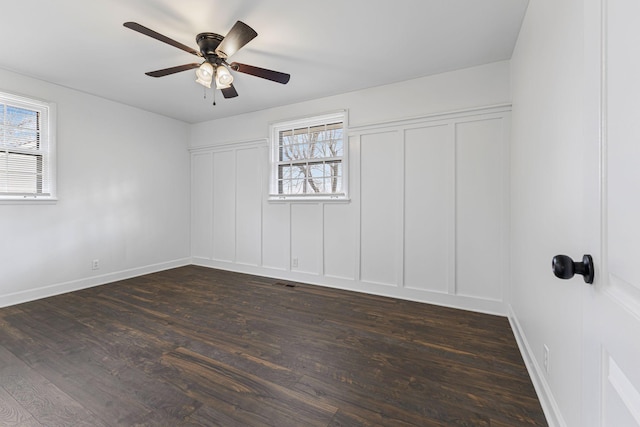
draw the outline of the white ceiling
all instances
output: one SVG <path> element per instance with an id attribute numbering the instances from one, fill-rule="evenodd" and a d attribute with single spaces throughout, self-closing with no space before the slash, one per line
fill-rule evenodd
<path id="1" fill-rule="evenodd" d="M 386 84 L 510 58 L 527 5 L 528 0 L 182 0 L 20 0 L 3 2 L 0 24 L 0 67 L 9 70 L 188 122 L 194 123 Z M 215 107 L 211 89 L 203 99 L 204 88 L 195 82 L 195 71 L 191 70 L 160 78 L 147 77 L 144 72 L 200 61 L 193 55 L 123 27 L 125 21 L 134 21 L 196 49 L 195 35 L 201 32 L 212 32 L 225 35 L 238 19 L 257 30 L 258 36 L 233 56 L 230 60 L 290 73 L 292 77 L 287 86 L 236 72 L 234 85 L 239 93 L 237 98 L 225 99 L 217 91 Z"/>

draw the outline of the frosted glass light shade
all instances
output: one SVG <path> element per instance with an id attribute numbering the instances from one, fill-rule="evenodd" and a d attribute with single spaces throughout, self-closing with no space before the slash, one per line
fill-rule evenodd
<path id="1" fill-rule="evenodd" d="M 212 81 L 214 70 L 212 65 L 208 62 L 204 62 L 196 71 L 196 75 L 197 77 L 196 82 L 210 89 Z"/>
<path id="2" fill-rule="evenodd" d="M 216 89 L 224 89 L 230 87 L 233 82 L 234 78 L 229 71 L 225 66 L 219 65 L 216 69 Z"/>

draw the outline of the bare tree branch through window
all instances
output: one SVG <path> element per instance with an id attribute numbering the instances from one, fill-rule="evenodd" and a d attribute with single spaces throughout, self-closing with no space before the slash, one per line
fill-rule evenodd
<path id="1" fill-rule="evenodd" d="M 279 128 L 276 135 L 277 139 L 276 168 L 277 195 L 338 195 L 343 194 L 344 170 L 343 160 L 345 156 L 344 131 L 344 124 L 341 120 L 307 126 L 293 126 L 289 128 L 283 127 Z"/>

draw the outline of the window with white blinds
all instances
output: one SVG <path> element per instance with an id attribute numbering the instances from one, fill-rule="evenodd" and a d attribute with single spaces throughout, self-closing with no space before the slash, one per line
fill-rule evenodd
<path id="1" fill-rule="evenodd" d="M 299 199 L 345 199 L 347 195 L 347 166 L 346 157 L 347 153 L 345 125 L 345 111 L 336 113 L 273 124 L 271 128 L 271 175 L 270 198 L 276 200 Z"/>
<path id="2" fill-rule="evenodd" d="M 55 199 L 54 169 L 55 147 L 51 123 L 54 105 L 50 103 L 0 92 L 0 200 L 12 200 Z"/>

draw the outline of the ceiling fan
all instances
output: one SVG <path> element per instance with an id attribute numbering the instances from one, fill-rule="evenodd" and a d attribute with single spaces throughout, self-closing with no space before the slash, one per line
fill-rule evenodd
<path id="1" fill-rule="evenodd" d="M 240 63 L 234 62 L 228 64 L 227 59 L 257 36 L 257 32 L 241 21 L 237 21 L 226 36 L 208 32 L 198 34 L 195 39 L 200 51 L 194 49 L 135 22 L 126 22 L 122 25 L 128 28 L 204 59 L 202 63 L 192 63 L 144 73 L 152 77 L 161 77 L 192 69 L 196 69 L 197 82 L 208 88 L 215 82 L 216 88 L 221 90 L 225 98 L 232 98 L 239 95 L 233 85 L 233 76 L 229 70 L 240 72 L 283 84 L 287 84 L 290 78 L 289 74 Z"/>

